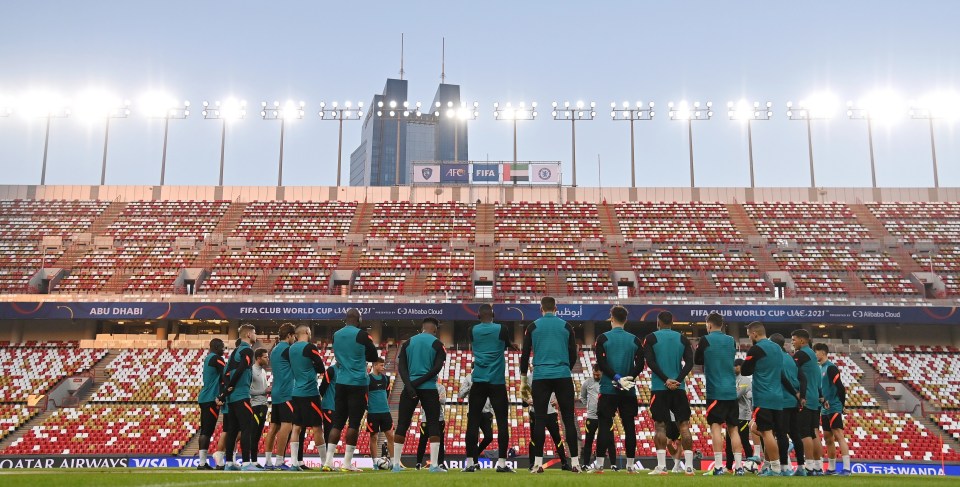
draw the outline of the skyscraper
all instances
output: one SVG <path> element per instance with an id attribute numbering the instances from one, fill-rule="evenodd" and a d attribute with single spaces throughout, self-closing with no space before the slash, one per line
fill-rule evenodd
<path id="1" fill-rule="evenodd" d="M 467 122 L 456 117 L 456 109 L 460 107 L 460 85 L 440 84 L 432 103 L 421 108 L 421 117 L 416 116 L 414 102 L 409 103 L 408 114 L 404 116 L 404 102 L 408 102 L 408 81 L 400 79 L 387 79 L 383 93 L 375 95 L 364 119 L 360 146 L 351 154 L 350 171 L 350 186 L 388 186 L 409 184 L 410 179 L 411 163 L 418 161 L 468 161 L 468 147 Z M 396 177 L 398 164 L 400 178 Z"/>

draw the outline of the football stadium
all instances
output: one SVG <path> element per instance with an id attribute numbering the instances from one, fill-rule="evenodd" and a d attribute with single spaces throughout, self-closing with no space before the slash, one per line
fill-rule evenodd
<path id="1" fill-rule="evenodd" d="M 375 2 L 337 7 L 281 1 L 266 14 L 246 4 L 226 13 L 212 2 L 146 2 L 125 13 L 113 1 L 87 7 L 44 1 L 9 8 L 10 26 L 0 39 L 20 52 L 0 53 L 11 68 L 0 80 L 0 484 L 85 485 L 207 485 L 269 482 L 466 484 L 772 484 L 770 477 L 827 477 L 818 482 L 855 485 L 940 484 L 960 475 L 960 144 L 954 128 L 960 113 L 956 35 L 946 20 L 960 14 L 954 5 L 854 2 L 866 22 L 839 33 L 826 1 L 803 7 L 794 26 L 823 34 L 802 49 L 778 39 L 770 44 L 831 75 L 802 77 L 786 59 L 769 60 L 773 67 L 731 62 L 711 78 L 694 67 L 654 70 L 632 32 L 675 35 L 673 27 L 633 25 L 626 18 L 689 15 L 688 9 L 750 27 L 708 47 L 703 25 L 694 20 L 664 55 L 761 55 L 765 46 L 741 44 L 781 13 L 735 2 L 730 11 L 696 0 L 663 6 L 558 4 L 556 13 L 495 1 L 488 10 L 438 1 L 401 9 Z M 318 54 L 296 43 L 324 37 L 290 28 L 288 42 L 272 36 L 282 18 L 344 18 L 386 7 L 406 23 L 428 20 L 430 34 L 380 19 L 370 33 L 334 21 Z M 528 48 L 551 60 L 594 54 L 597 65 L 618 64 L 630 80 L 599 80 L 576 62 L 548 68 L 533 56 L 522 63 L 512 59 Z M 616 16 L 610 39 L 557 35 L 583 15 Z M 465 14 L 497 25 L 484 35 L 440 28 Z M 912 26 L 896 35 L 898 46 L 861 37 L 901 21 Z M 284 49 L 258 73 L 238 59 Z M 524 35 L 503 24 L 503 16 L 547 24 Z M 205 18 L 201 33 L 169 25 L 183 15 Z M 256 21 L 266 28 L 255 36 L 219 30 Z M 869 62 L 837 45 L 860 46 L 882 61 Z M 303 72 L 288 70 L 288 52 L 304 57 Z M 418 97 L 435 72 L 440 72 L 435 94 Z M 472 67 L 502 61 L 496 75 Z M 43 42 L 52 42 L 71 56 L 49 54 Z M 864 77 L 867 65 L 889 74 Z M 637 84 L 650 67 L 657 80 Z M 258 92 L 296 92 L 270 99 Z"/>

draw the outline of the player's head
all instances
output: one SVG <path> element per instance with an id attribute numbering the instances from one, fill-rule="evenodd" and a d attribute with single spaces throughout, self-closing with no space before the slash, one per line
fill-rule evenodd
<path id="1" fill-rule="evenodd" d="M 785 349 L 785 338 L 783 335 L 779 333 L 775 333 L 770 336 L 769 339 L 776 344 L 782 349 Z"/>
<path id="2" fill-rule="evenodd" d="M 810 336 L 809 332 L 803 329 L 798 329 L 791 332 L 792 343 L 795 350 L 799 350 L 804 347 L 808 346 L 810 342 Z"/>
<path id="3" fill-rule="evenodd" d="M 622 306 L 617 306 L 611 307 L 610 314 L 610 318 L 611 322 L 614 326 L 618 326 L 622 327 L 626 322 L 628 317 L 628 313 L 627 309 Z"/>
<path id="4" fill-rule="evenodd" d="M 747 333 L 749 338 L 755 343 L 767 337 L 764 325 L 760 322 L 754 321 L 747 325 Z"/>
<path id="5" fill-rule="evenodd" d="M 671 328 L 673 324 L 673 316 L 671 312 L 667 311 L 661 311 L 657 316 L 657 324 L 658 328 L 665 329 Z"/>
<path id="6" fill-rule="evenodd" d="M 224 341 L 218 338 L 210 339 L 209 346 L 209 351 L 213 353 L 218 355 L 222 355 L 224 351 L 225 346 Z"/>
<path id="7" fill-rule="evenodd" d="M 355 308 L 351 308 L 346 311 L 345 315 L 344 322 L 349 325 L 358 326 L 361 322 L 362 317 L 360 311 Z"/>
<path id="8" fill-rule="evenodd" d="M 740 358 L 736 358 L 738 359 L 735 359 L 734 364 L 735 371 L 737 375 L 740 375 L 741 371 L 741 367 L 744 362 L 744 360 Z"/>
<path id="9" fill-rule="evenodd" d="M 433 317 L 425 317 L 422 321 L 421 326 L 422 332 L 431 334 L 436 335 L 439 327 L 439 322 L 437 318 Z"/>
<path id="10" fill-rule="evenodd" d="M 541 299 L 541 312 L 545 314 L 546 313 L 555 313 L 557 310 L 557 306 L 556 299 L 553 297 L 546 296 Z"/>
<path id="11" fill-rule="evenodd" d="M 296 337 L 297 341 L 302 341 L 309 342 L 312 337 L 312 330 L 310 326 L 305 324 L 303 324 L 296 327 L 295 332 Z"/>
<path id="12" fill-rule="evenodd" d="M 278 343 L 284 341 L 290 342 L 296 340 L 295 329 L 294 325 L 288 322 L 281 325 L 278 331 Z"/>
<path id="13" fill-rule="evenodd" d="M 261 367 L 265 367 L 269 365 L 269 351 L 265 348 L 260 348 L 255 351 L 255 362 Z"/>
<path id="14" fill-rule="evenodd" d="M 482 304 L 478 310 L 478 317 L 481 322 L 490 322 L 494 319 L 493 307 L 489 304 Z"/>
<path id="15" fill-rule="evenodd" d="M 240 325 L 238 335 L 240 339 L 246 342 L 251 345 L 256 342 L 257 337 L 256 332 L 254 325 L 247 323 Z"/>
<path id="16" fill-rule="evenodd" d="M 598 363 L 593 363 L 592 366 L 592 375 L 594 379 L 594 380 L 599 381 L 601 377 L 602 374 L 600 369 Z"/>
<path id="17" fill-rule="evenodd" d="M 376 360 L 373 362 L 372 369 L 374 374 L 378 375 L 382 375 L 384 370 L 384 359 L 378 356 Z"/>
<path id="18" fill-rule="evenodd" d="M 823 364 L 827 360 L 827 356 L 829 352 L 829 348 L 827 344 L 823 343 L 817 343 L 813 345 L 813 347 L 819 364 Z"/>
<path id="19" fill-rule="evenodd" d="M 706 328 L 708 332 L 718 331 L 722 331 L 723 325 L 723 317 L 719 313 L 715 312 L 711 312 L 708 316 L 706 320 Z"/>

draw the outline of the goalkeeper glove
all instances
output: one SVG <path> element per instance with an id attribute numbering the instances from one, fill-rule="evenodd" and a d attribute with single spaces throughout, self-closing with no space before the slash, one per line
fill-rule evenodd
<path id="1" fill-rule="evenodd" d="M 523 401 L 529 403 L 532 396 L 532 391 L 529 385 L 528 381 L 528 377 L 524 376 L 521 379 L 521 397 Z"/>
<path id="2" fill-rule="evenodd" d="M 633 389 L 636 385 L 634 378 L 631 376 L 621 377 L 620 378 L 618 374 L 617 378 L 617 382 L 622 390 L 629 390 Z"/>

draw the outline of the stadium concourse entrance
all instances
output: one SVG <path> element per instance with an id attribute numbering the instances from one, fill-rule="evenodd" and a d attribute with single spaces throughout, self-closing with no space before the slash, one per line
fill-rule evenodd
<path id="1" fill-rule="evenodd" d="M 0 341 L 13 342 L 59 340 L 96 340 L 122 336 L 129 340 L 163 340 L 172 341 L 218 336 L 235 339 L 239 325 L 248 322 L 255 325 L 262 344 L 275 341 L 280 325 L 287 322 L 297 325 L 305 324 L 311 326 L 315 341 L 329 344 L 334 332 L 344 325 L 341 320 L 246 320 L 226 319 L 204 320 L 87 320 L 0 320 Z M 808 329 L 815 338 L 833 340 L 837 343 L 863 340 L 877 343 L 940 344 L 956 342 L 958 332 L 948 325 L 842 324 L 800 323 L 767 323 L 768 333 L 780 333 L 786 336 L 798 328 Z M 420 332 L 420 318 L 400 319 L 364 320 L 363 325 L 377 343 L 399 344 Z M 440 338 L 447 346 L 459 349 L 469 349 L 469 330 L 477 321 L 441 321 Z M 571 321 L 581 346 L 591 347 L 597 336 L 611 329 L 607 321 Z M 693 339 L 706 334 L 703 323 L 675 322 L 674 329 Z M 629 322 L 626 329 L 641 337 L 656 330 L 655 322 Z M 517 345 L 522 343 L 523 331 L 530 321 L 503 321 L 510 329 Z M 747 323 L 729 322 L 726 332 L 741 341 L 746 339 L 745 327 Z"/>

